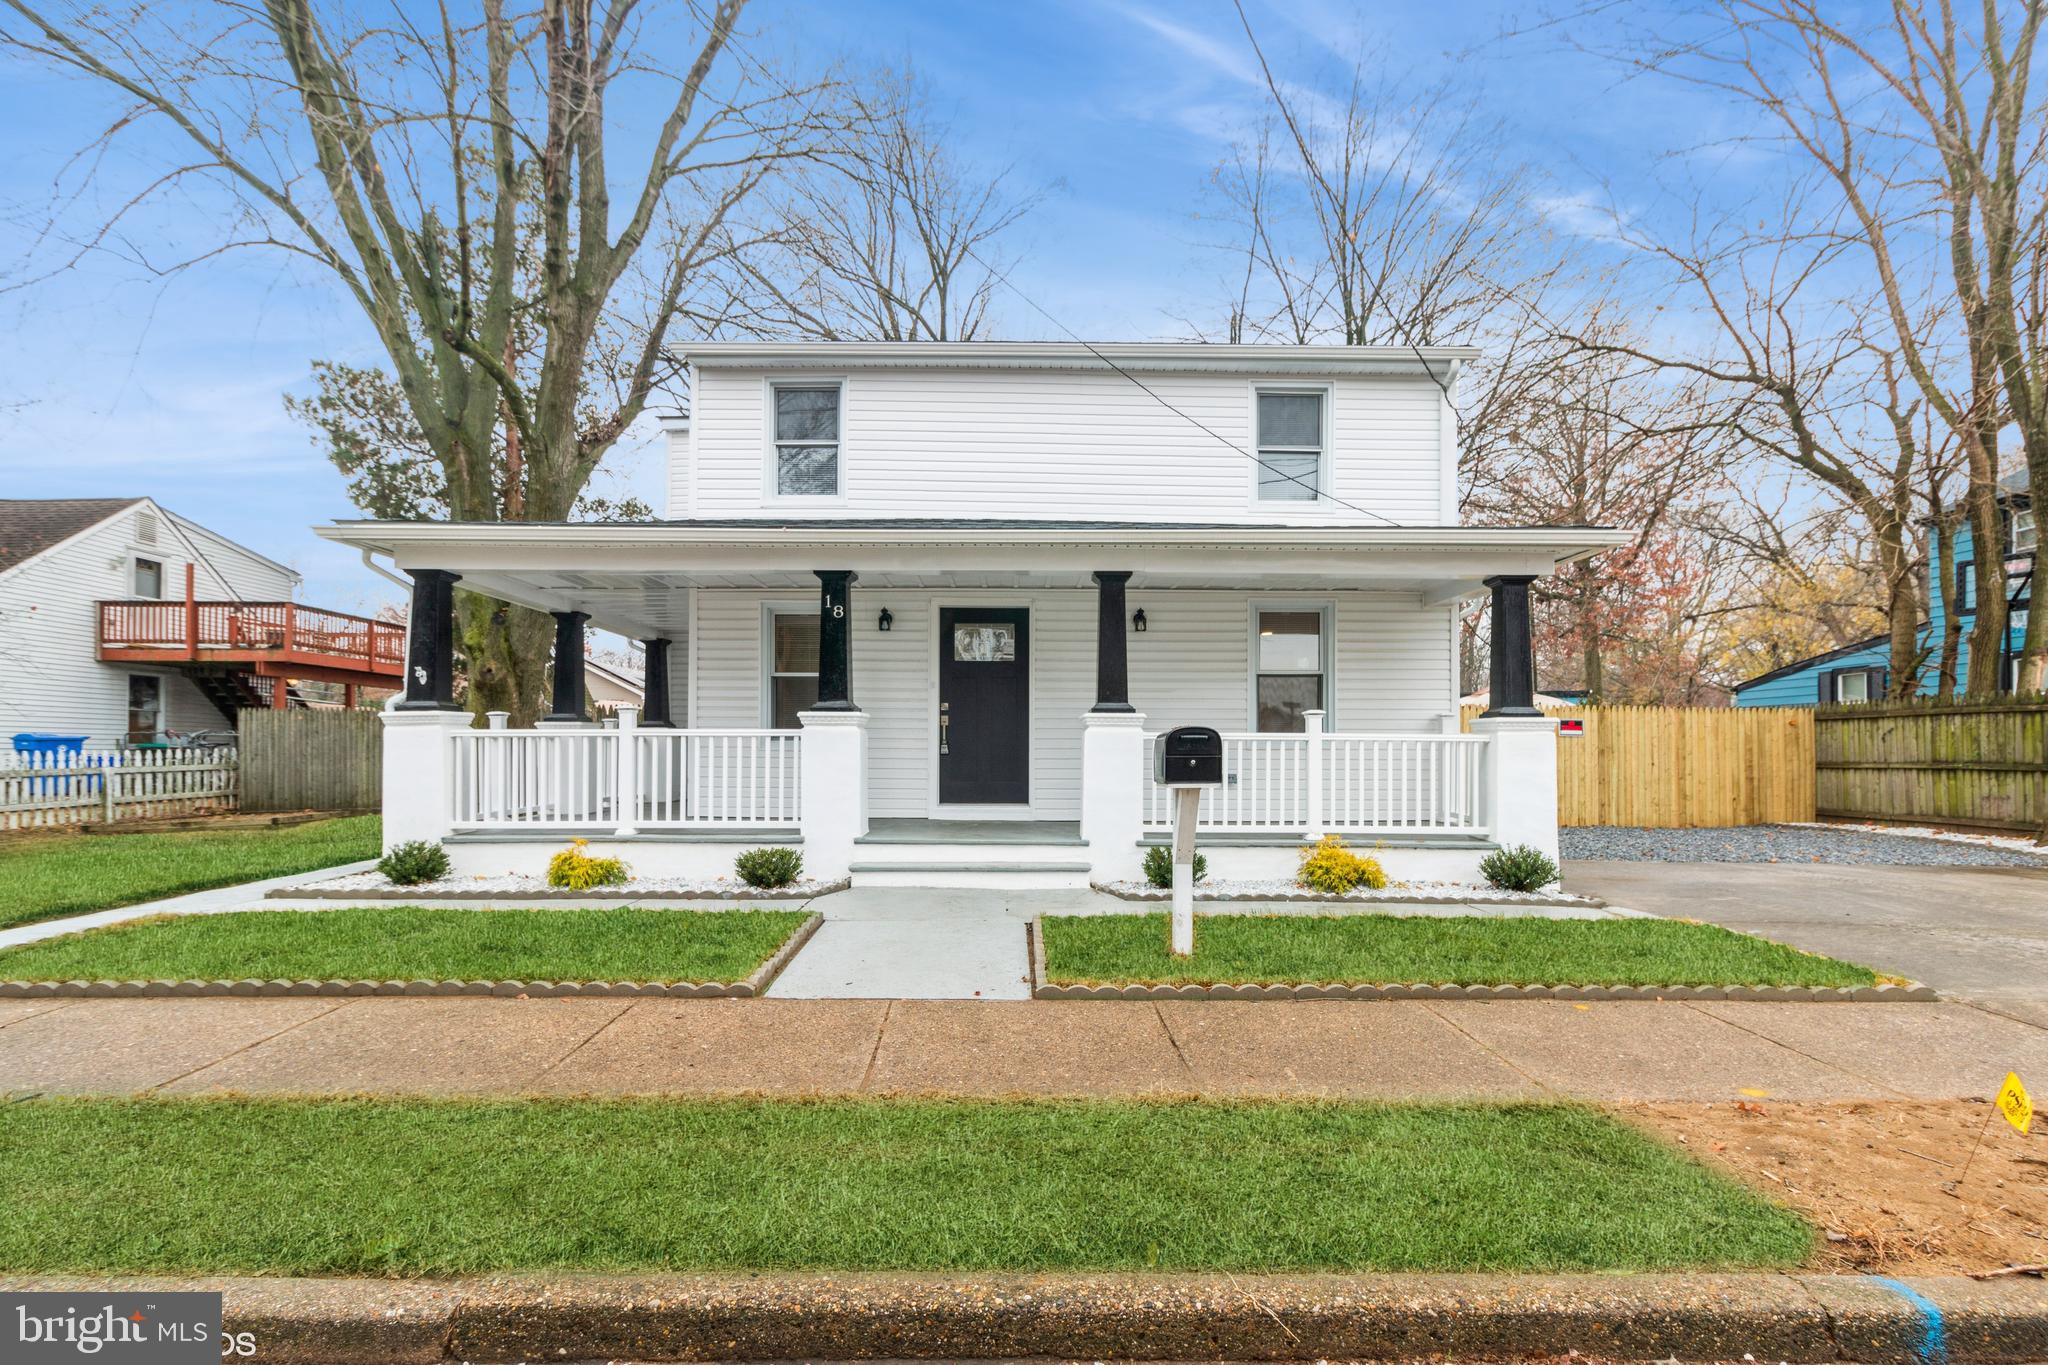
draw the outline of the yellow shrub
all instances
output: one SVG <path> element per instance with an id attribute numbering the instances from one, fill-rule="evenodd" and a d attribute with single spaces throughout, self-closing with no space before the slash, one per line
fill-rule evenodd
<path id="1" fill-rule="evenodd" d="M 1362 886 L 1375 890 L 1385 888 L 1387 878 L 1377 859 L 1352 853 L 1338 835 L 1325 835 L 1317 844 L 1302 848 L 1297 882 L 1304 887 L 1324 893 L 1341 894 Z"/>
<path id="2" fill-rule="evenodd" d="M 547 878 L 550 887 L 584 890 L 595 887 L 622 884 L 628 879 L 628 871 L 621 859 L 591 857 L 585 851 L 588 841 L 576 838 L 568 848 L 554 855 L 549 864 Z"/>

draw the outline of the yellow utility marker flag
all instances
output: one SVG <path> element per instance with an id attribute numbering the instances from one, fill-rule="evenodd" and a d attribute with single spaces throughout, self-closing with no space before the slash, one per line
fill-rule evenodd
<path id="1" fill-rule="evenodd" d="M 2013 1127 L 2023 1135 L 2028 1134 L 2034 1106 L 2029 1095 L 2016 1073 L 2010 1071 L 1994 1100 L 1995 1105 Z"/>

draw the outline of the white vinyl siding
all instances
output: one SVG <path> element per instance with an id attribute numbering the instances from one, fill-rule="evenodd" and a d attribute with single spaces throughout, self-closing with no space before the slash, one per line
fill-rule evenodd
<path id="1" fill-rule="evenodd" d="M 852 696 L 868 717 L 870 815 L 876 817 L 931 815 L 935 718 L 934 632 L 937 606 L 1019 606 L 1031 611 L 1031 814 L 1035 819 L 1079 818 L 1082 716 L 1094 701 L 1096 593 L 1092 590 L 862 589 L 853 588 Z M 1297 607 L 1299 594 L 1133 590 L 1129 606 L 1147 610 L 1148 631 L 1128 634 L 1131 700 L 1153 730 L 1197 723 L 1232 732 L 1251 729 L 1249 616 L 1254 600 Z M 1331 625 L 1332 722 L 1340 729 L 1424 733 L 1437 732 L 1455 702 L 1450 608 L 1418 608 L 1413 594 L 1327 593 Z M 763 714 L 764 606 L 814 611 L 816 600 L 785 590 L 699 589 L 697 596 L 694 724 L 707 728 L 759 726 Z M 877 629 L 877 615 L 886 605 L 894 618 L 889 633 Z"/>
<path id="2" fill-rule="evenodd" d="M 690 437 L 671 444 L 673 514 L 701 518 L 755 516 L 1000 517 L 1186 521 L 1439 524 L 1445 502 L 1445 405 L 1427 376 L 1346 378 L 1310 386 L 1239 375 L 1140 374 L 1144 384 L 1185 418 L 1119 375 L 1091 372 L 934 369 L 864 370 L 845 381 L 841 397 L 839 498 L 812 503 L 771 497 L 762 469 L 773 444 L 770 387 L 784 376 L 716 367 L 694 373 Z M 1262 501 L 1255 496 L 1255 389 L 1316 387 L 1326 392 L 1324 499 L 1319 502 Z"/>
<path id="3" fill-rule="evenodd" d="M 202 599 L 291 600 L 297 583 L 296 575 L 217 536 L 139 504 L 0 575 L 0 637 L 9 643 L 9 667 L 0 670 L 0 753 L 11 753 L 11 735 L 24 731 L 85 735 L 97 746 L 113 746 L 127 730 L 129 675 L 150 674 L 163 676 L 163 725 L 181 731 L 228 728 L 224 716 L 177 671 L 97 661 L 97 602 L 134 597 L 134 559 L 139 556 L 161 562 L 164 598 L 183 599 L 186 564 L 194 563 L 197 595 Z M 154 539 L 143 542 L 144 518 L 155 521 Z"/>

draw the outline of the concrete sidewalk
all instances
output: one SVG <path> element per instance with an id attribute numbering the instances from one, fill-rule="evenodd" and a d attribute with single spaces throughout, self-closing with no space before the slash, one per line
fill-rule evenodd
<path id="1" fill-rule="evenodd" d="M 1622 1002 L 1067 1002 L 364 998 L 61 1000 L 0 1002 L 0 1093 L 761 1094 L 1153 1095 L 1612 1100 L 1939 1099 L 1989 1096 L 2007 1071 L 2048 1076 L 2048 1029 L 1965 1005 Z"/>

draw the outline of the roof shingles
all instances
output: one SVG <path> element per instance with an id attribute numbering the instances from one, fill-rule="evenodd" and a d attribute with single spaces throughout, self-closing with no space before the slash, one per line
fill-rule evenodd
<path id="1" fill-rule="evenodd" d="M 0 572 L 7 571 L 23 561 L 145 499 L 137 498 L 87 498 L 83 499 L 0 499 Z"/>

